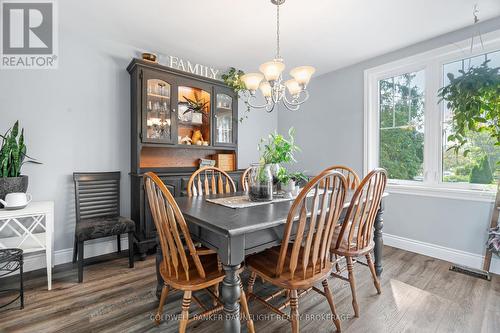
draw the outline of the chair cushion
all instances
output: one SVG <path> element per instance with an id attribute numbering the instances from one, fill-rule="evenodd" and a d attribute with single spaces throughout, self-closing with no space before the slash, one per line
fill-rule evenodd
<path id="1" fill-rule="evenodd" d="M 84 220 L 77 222 L 75 234 L 78 240 L 82 241 L 99 238 L 122 234 L 135 231 L 135 222 L 128 218 L 119 216 L 117 217 L 101 217 Z"/>

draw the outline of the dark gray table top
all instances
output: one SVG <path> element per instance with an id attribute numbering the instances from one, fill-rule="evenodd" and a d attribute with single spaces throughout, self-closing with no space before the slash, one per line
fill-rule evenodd
<path id="1" fill-rule="evenodd" d="M 192 197 L 180 197 L 176 198 L 177 203 L 186 220 L 197 224 L 216 233 L 226 236 L 236 236 L 269 228 L 280 225 L 285 223 L 293 200 L 278 202 L 246 208 L 238 208 L 236 209 L 205 201 L 207 198 L 228 197 L 242 195 L 242 192 L 230 194 Z M 345 209 L 350 203 L 351 191 L 347 196 L 344 207 Z M 386 192 L 383 197 L 387 196 Z"/>

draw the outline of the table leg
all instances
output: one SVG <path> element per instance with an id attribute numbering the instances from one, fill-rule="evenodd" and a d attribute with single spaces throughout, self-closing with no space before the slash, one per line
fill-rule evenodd
<path id="1" fill-rule="evenodd" d="M 383 224 L 383 220 L 382 216 L 384 211 L 382 203 L 376 215 L 374 226 L 374 241 L 375 245 L 374 250 L 374 254 L 375 268 L 377 276 L 380 276 L 383 270 L 382 263 L 383 241 L 382 234 Z"/>
<path id="2" fill-rule="evenodd" d="M 224 333 L 239 333 L 241 328 L 240 325 L 240 311 L 239 300 L 241 291 L 240 288 L 240 278 L 238 272 L 240 265 L 231 266 L 227 265 L 222 265 L 225 272 L 225 276 L 222 282 L 222 288 L 221 292 L 224 305 Z"/>

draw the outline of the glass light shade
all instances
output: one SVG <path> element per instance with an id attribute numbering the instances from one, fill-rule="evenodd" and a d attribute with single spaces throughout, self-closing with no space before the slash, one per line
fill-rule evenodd
<path id="1" fill-rule="evenodd" d="M 315 68 L 311 66 L 301 66 L 299 67 L 293 68 L 290 72 L 290 74 L 299 84 L 306 85 L 309 83 L 311 77 L 315 71 Z"/>
<path id="2" fill-rule="evenodd" d="M 264 77 L 262 74 L 258 73 L 249 73 L 242 76 L 241 75 L 241 79 L 245 85 L 248 90 L 255 91 L 259 88 L 259 84 L 260 84 Z"/>
<path id="3" fill-rule="evenodd" d="M 277 61 L 271 61 L 269 62 L 263 63 L 263 64 L 259 66 L 259 70 L 263 73 L 267 81 L 276 81 L 279 77 L 285 68 L 285 64 L 283 62 Z"/>
<path id="4" fill-rule="evenodd" d="M 264 96 L 265 97 L 271 97 L 272 93 L 272 88 L 268 81 L 262 81 L 259 88 Z"/>
<path id="5" fill-rule="evenodd" d="M 285 82 L 285 86 L 287 87 L 288 91 L 292 96 L 295 95 L 299 94 L 301 92 L 302 88 L 298 82 L 294 79 L 290 79 Z"/>

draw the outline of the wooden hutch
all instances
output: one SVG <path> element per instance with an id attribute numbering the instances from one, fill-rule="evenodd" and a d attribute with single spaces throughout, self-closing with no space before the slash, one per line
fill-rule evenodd
<path id="1" fill-rule="evenodd" d="M 214 156 L 225 157 L 226 163 L 222 167 L 227 170 L 238 186 L 241 173 L 237 168 L 238 107 L 237 94 L 222 82 L 167 67 L 159 64 L 134 58 L 127 68 L 131 78 L 131 216 L 136 224 L 136 241 L 137 249 L 143 259 L 147 251 L 156 247 L 156 231 L 144 191 L 143 174 L 151 170 L 157 173 L 174 196 L 186 196 L 186 186 L 192 172 L 198 168 L 200 159 L 214 159 Z M 193 143 L 188 144 L 192 137 Z"/>

